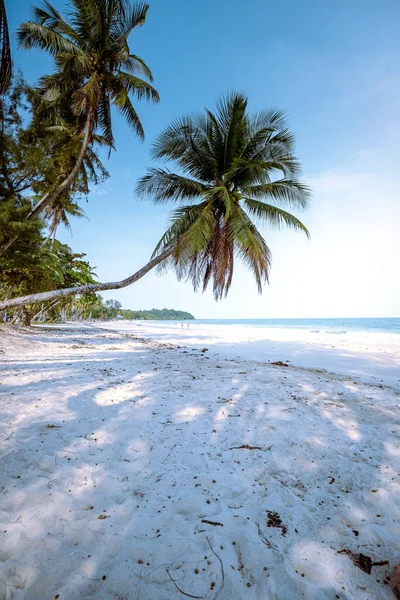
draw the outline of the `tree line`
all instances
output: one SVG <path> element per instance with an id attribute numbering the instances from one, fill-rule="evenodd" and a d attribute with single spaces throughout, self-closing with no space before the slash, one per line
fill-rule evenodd
<path id="1" fill-rule="evenodd" d="M 152 159 L 159 163 L 149 168 L 136 184 L 135 193 L 156 203 L 173 202 L 177 204 L 169 226 L 145 266 L 122 281 L 99 283 L 85 257 L 58 241 L 56 235 L 60 225 L 70 227 L 70 218 L 84 218 L 82 202 L 89 194 L 91 188 L 110 176 L 98 153 L 105 148 L 110 154 L 115 148 L 112 123 L 114 110 L 121 114 L 134 135 L 144 138 L 144 130 L 135 106 L 141 101 L 159 102 L 150 67 L 131 50 L 131 33 L 146 22 L 149 5 L 142 2 L 132 3 L 127 0 L 71 0 L 63 15 L 47 1 L 33 9 L 33 18 L 20 24 L 17 34 L 19 45 L 23 49 L 39 48 L 54 59 L 53 73 L 42 76 L 35 86 L 28 86 L 20 73 L 11 75 L 7 24 L 4 4 L 0 3 L 0 29 L 3 33 L 0 81 L 0 307 L 4 318 L 27 323 L 37 314 L 38 305 L 50 315 L 50 306 L 62 308 L 66 315 L 77 303 L 95 299 L 98 291 L 119 289 L 135 282 L 155 267 L 174 269 L 179 279 L 190 281 L 195 290 L 212 286 L 215 298 L 220 299 L 230 291 L 235 262 L 240 259 L 253 273 L 259 292 L 269 278 L 272 255 L 258 225 L 265 223 L 275 227 L 286 226 L 310 235 L 302 222 L 285 208 L 305 209 L 311 192 L 300 180 L 301 165 L 294 151 L 294 139 L 281 110 L 268 109 L 251 115 L 245 93 L 233 92 L 223 95 L 212 110 L 207 108 L 201 115 L 176 118 L 156 139 L 152 148 Z"/>

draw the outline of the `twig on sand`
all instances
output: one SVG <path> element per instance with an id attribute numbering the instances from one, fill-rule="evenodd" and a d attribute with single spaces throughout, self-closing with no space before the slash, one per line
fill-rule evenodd
<path id="1" fill-rule="evenodd" d="M 169 571 L 169 567 L 166 567 L 166 571 L 169 577 L 179 592 L 185 596 L 196 599 L 200 599 L 205 598 L 202 596 L 197 596 L 189 594 L 180 589 L 176 582 L 172 577 Z"/>
<path id="2" fill-rule="evenodd" d="M 268 451 L 272 449 L 273 445 L 268 446 L 270 447 L 264 447 L 266 448 L 255 446 L 251 446 L 246 444 L 240 446 L 228 448 L 230 449 L 228 450 L 241 449 L 253 450 Z"/>
<path id="3" fill-rule="evenodd" d="M 207 535 L 206 537 L 207 541 L 213 554 L 217 557 L 220 563 L 222 580 L 221 585 L 213 599 L 216 600 L 220 592 L 224 586 L 225 577 L 224 576 L 224 570 L 223 563 L 220 557 L 214 550 L 212 546 L 208 537 Z"/>
<path id="4" fill-rule="evenodd" d="M 263 448 L 258 446 L 251 446 L 247 444 L 246 444 L 244 445 L 243 445 L 235 447 L 231 447 L 230 450 L 236 449 L 240 449 L 257 450 L 263 450 Z"/>
<path id="5" fill-rule="evenodd" d="M 7 438 L 6 437 L 4 441 L 8 441 L 12 436 L 14 434 L 14 430 L 13 429 L 11 433 Z"/>
<path id="6" fill-rule="evenodd" d="M 219 522 L 209 521 L 211 520 L 202 519 L 201 522 L 204 523 L 215 526 L 219 526 L 223 527 L 223 524 Z"/>
<path id="7" fill-rule="evenodd" d="M 257 523 L 256 523 L 258 534 L 261 540 L 265 545 L 271 549 L 277 550 L 277 549 L 267 538 L 263 533 L 259 524 Z"/>

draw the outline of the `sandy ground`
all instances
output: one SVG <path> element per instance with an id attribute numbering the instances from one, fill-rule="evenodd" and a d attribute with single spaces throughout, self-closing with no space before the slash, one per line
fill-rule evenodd
<path id="1" fill-rule="evenodd" d="M 301 367 L 322 369 L 356 377 L 367 383 L 383 383 L 400 388 L 400 335 L 390 333 L 345 331 L 338 333 L 330 331 L 287 328 L 279 328 L 232 325 L 200 324 L 196 322 L 177 323 L 161 322 L 120 321 L 101 324 L 105 328 L 138 335 L 155 340 L 176 344 L 183 344 L 198 348 L 208 347 L 210 355 L 234 358 L 238 360 L 247 359 L 262 361 L 284 360 Z"/>
<path id="2" fill-rule="evenodd" d="M 1 332 L 0 406 L 2 414 L 0 436 L 0 599 L 51 600 L 101 599 L 108 600 L 167 600 L 191 597 L 209 600 L 394 599 L 393 568 L 400 563 L 399 394 L 393 387 L 311 369 L 268 365 L 262 362 L 219 358 L 206 352 L 141 339 L 88 326 Z"/>

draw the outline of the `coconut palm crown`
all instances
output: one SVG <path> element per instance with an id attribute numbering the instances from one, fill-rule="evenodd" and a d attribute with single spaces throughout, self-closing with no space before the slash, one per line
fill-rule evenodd
<path id="1" fill-rule="evenodd" d="M 231 285 L 235 258 L 241 259 L 253 273 L 260 293 L 264 283 L 268 282 L 271 263 L 271 251 L 252 219 L 279 227 L 283 225 L 304 232 L 309 238 L 309 232 L 300 220 L 279 205 L 302 209 L 306 207 L 310 198 L 309 188 L 299 181 L 300 163 L 293 153 L 294 138 L 287 128 L 283 113 L 278 110 L 266 110 L 250 116 L 247 109 L 249 99 L 241 93 L 230 93 L 219 101 L 215 111 L 206 110 L 202 115 L 177 119 L 159 136 L 153 146 L 153 157 L 174 162 L 176 172 L 161 168 L 151 168 L 139 182 L 136 190 L 139 195 L 149 196 L 157 203 L 172 201 L 184 204 L 173 212 L 170 226 L 156 247 L 153 256 L 173 247 L 173 252 L 169 262 L 175 269 L 179 279 L 184 278 L 192 281 L 195 290 L 202 286 L 204 291 L 212 280 L 215 299 L 219 299 L 226 295 Z"/>
<path id="2" fill-rule="evenodd" d="M 152 81 L 151 71 L 143 60 L 129 51 L 128 38 L 133 29 L 144 24 L 149 5 L 142 2 L 132 4 L 127 0 L 69 0 L 70 7 L 65 17 L 46 0 L 40 6 L 34 8 L 34 20 L 22 24 L 17 32 L 20 46 L 26 49 L 35 47 L 45 50 L 55 58 L 55 73 L 41 78 L 41 83 L 47 102 L 55 102 L 62 96 L 69 97 L 75 114 L 86 117 L 86 125 L 90 116 L 98 126 L 110 145 L 114 145 L 111 123 L 111 104 L 119 110 L 139 137 L 144 137 L 143 127 L 129 96 L 158 101 L 158 93 L 142 76 Z"/>
<path id="3" fill-rule="evenodd" d="M 111 114 L 112 105 L 121 113 L 127 123 L 141 139 L 144 135 L 143 128 L 131 98 L 159 101 L 158 93 L 147 80 L 152 81 L 151 71 L 143 60 L 130 52 L 128 38 L 133 29 L 144 24 L 149 5 L 142 2 L 131 4 L 129 0 L 70 0 L 66 18 L 48 2 L 44 0 L 41 6 L 34 8 L 34 20 L 22 24 L 18 31 L 19 45 L 25 49 L 38 48 L 46 51 L 55 59 L 55 72 L 40 79 L 44 101 L 49 114 L 54 113 L 54 124 L 58 127 L 63 127 L 60 109 L 67 101 L 77 121 L 82 139 L 81 149 L 73 168 L 66 178 L 53 189 L 48 191 L 35 206 L 27 218 L 34 219 L 59 196 L 72 185 L 77 176 L 97 130 L 110 148 L 114 148 Z"/>

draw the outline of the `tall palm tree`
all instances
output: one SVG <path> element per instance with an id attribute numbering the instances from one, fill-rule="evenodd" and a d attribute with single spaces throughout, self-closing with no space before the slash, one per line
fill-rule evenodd
<path id="1" fill-rule="evenodd" d="M 32 295 L 0 302 L 0 309 L 72 295 L 122 288 L 134 283 L 156 266 L 173 265 L 179 276 L 190 279 L 196 290 L 201 283 L 204 289 L 212 279 L 215 298 L 220 298 L 228 292 L 232 279 L 235 257 L 241 258 L 254 274 L 259 290 L 268 278 L 271 261 L 271 252 L 252 218 L 277 226 L 285 225 L 309 235 L 308 231 L 298 218 L 276 205 L 281 204 L 299 208 L 306 208 L 310 195 L 309 189 L 298 180 L 300 165 L 293 152 L 293 137 L 287 128 L 281 111 L 268 110 L 250 116 L 247 111 L 247 99 L 243 94 L 233 93 L 220 101 L 215 112 L 207 110 L 204 115 L 177 119 L 156 140 L 153 151 L 154 157 L 172 160 L 180 172 L 174 173 L 167 169 L 153 168 L 140 180 L 137 189 L 139 194 L 150 196 L 157 203 L 171 201 L 186 203 L 174 211 L 171 225 L 158 243 L 150 261 L 140 270 L 122 281 L 93 284 Z"/>
<path id="2" fill-rule="evenodd" d="M 0 0 L 0 95 L 4 94 L 8 88 L 11 80 L 12 66 L 9 35 L 7 18 L 4 0 Z"/>
<path id="3" fill-rule="evenodd" d="M 37 48 L 47 51 L 55 60 L 55 73 L 42 78 L 40 84 L 42 88 L 45 102 L 54 107 L 63 99 L 69 98 L 73 112 L 81 126 L 82 146 L 74 167 L 63 181 L 44 195 L 31 212 L 29 218 L 34 219 L 40 213 L 71 185 L 78 174 L 88 148 L 92 142 L 94 130 L 99 129 L 111 149 L 114 143 L 112 129 L 111 108 L 112 104 L 122 114 L 127 123 L 140 138 L 144 137 L 143 128 L 131 98 L 159 101 L 158 93 L 146 80 L 153 81 L 151 71 L 143 60 L 130 52 L 128 38 L 133 29 L 144 24 L 149 5 L 142 2 L 131 4 L 129 0 L 70 0 L 70 8 L 65 17 L 48 2 L 44 0 L 41 6 L 34 8 L 34 20 L 21 24 L 17 33 L 20 47 L 27 49 Z"/>
<path id="4" fill-rule="evenodd" d="M 240 258 L 251 270 L 256 280 L 259 291 L 268 279 L 272 253 L 252 219 L 256 219 L 278 227 L 284 225 L 310 235 L 299 219 L 277 205 L 305 208 L 310 194 L 306 186 L 298 181 L 300 166 L 293 153 L 293 137 L 287 128 L 281 111 L 267 110 L 251 116 L 247 111 L 248 99 L 241 93 L 231 93 L 219 101 L 216 112 L 207 111 L 203 116 L 178 118 L 159 136 L 153 147 L 153 157 L 173 162 L 178 172 L 153 167 L 139 182 L 136 192 L 152 197 L 157 204 L 171 201 L 185 204 L 174 211 L 171 225 L 157 245 L 153 257 L 172 245 L 174 249 L 170 262 L 180 278 L 191 279 L 195 290 L 201 285 L 205 290 L 211 279 L 216 300 L 226 295 L 231 285 L 235 258 Z"/>

